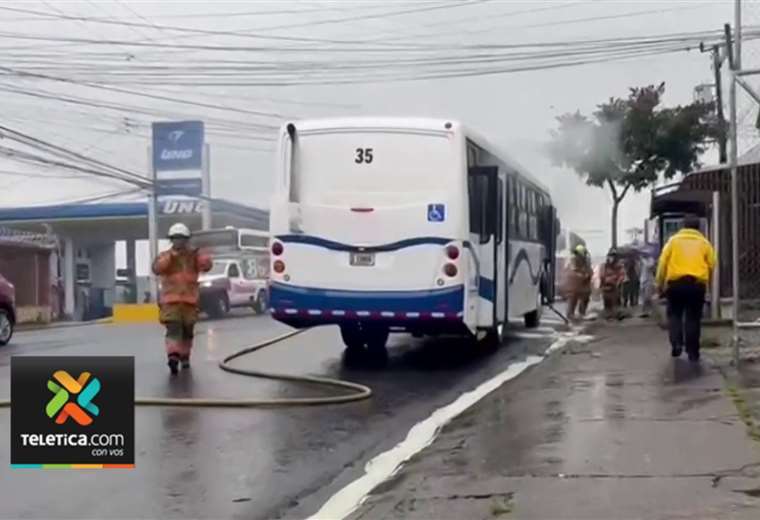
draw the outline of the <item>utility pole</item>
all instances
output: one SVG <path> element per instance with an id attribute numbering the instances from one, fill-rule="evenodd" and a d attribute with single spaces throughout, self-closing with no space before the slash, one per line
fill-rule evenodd
<path id="1" fill-rule="evenodd" d="M 159 223 L 158 208 L 157 185 L 156 172 L 152 149 L 149 145 L 147 153 L 148 157 L 148 166 L 151 173 L 151 180 L 152 184 L 148 196 L 148 216 L 149 248 L 150 260 L 151 264 L 158 255 L 158 243 Z M 159 290 L 158 285 L 158 279 L 151 268 L 149 271 L 149 285 L 150 299 L 152 303 L 157 303 Z M 141 301 L 138 295 L 138 302 Z"/>
<path id="2" fill-rule="evenodd" d="M 732 72 L 732 79 L 730 87 L 731 147 L 730 163 L 731 167 L 731 192 L 732 232 L 732 275 L 733 297 L 733 350 L 735 366 L 738 368 L 740 360 L 739 343 L 739 328 L 740 292 L 739 267 L 738 188 L 738 154 L 737 105 L 736 92 L 737 82 L 736 73 L 741 70 L 741 41 L 742 37 L 741 20 L 741 0 L 735 0 L 735 41 L 732 54 L 731 50 L 730 28 L 726 29 L 729 37 L 727 44 Z"/>
<path id="3" fill-rule="evenodd" d="M 718 137 L 719 157 L 719 163 L 724 164 L 727 162 L 727 143 L 728 139 L 727 132 L 727 126 L 724 113 L 723 102 L 722 75 L 722 67 L 725 57 L 721 51 L 721 46 L 716 44 L 710 48 L 713 60 L 714 82 L 716 101 L 716 111 L 719 127 L 721 131 Z M 702 42 L 700 47 L 701 52 L 707 52 Z"/>
<path id="4" fill-rule="evenodd" d="M 723 107 L 722 84 L 722 76 L 721 72 L 723 60 L 720 51 L 720 47 L 715 44 L 712 48 L 713 65 L 715 78 L 716 100 L 717 116 L 721 131 L 718 138 L 719 150 L 719 162 L 724 165 L 727 161 L 727 146 L 726 123 Z"/>

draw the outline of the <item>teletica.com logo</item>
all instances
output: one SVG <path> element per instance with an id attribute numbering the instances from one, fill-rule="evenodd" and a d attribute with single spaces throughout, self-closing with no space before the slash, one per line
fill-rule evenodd
<path id="1" fill-rule="evenodd" d="M 69 373 L 63 370 L 58 370 L 52 376 L 57 382 L 48 379 L 47 387 L 55 396 L 46 404 L 46 414 L 58 424 L 64 424 L 70 418 L 80 425 L 85 426 L 92 424 L 93 420 L 92 416 L 99 416 L 99 408 L 92 401 L 101 389 L 100 381 L 88 372 L 82 372 L 78 379 L 74 379 Z"/>

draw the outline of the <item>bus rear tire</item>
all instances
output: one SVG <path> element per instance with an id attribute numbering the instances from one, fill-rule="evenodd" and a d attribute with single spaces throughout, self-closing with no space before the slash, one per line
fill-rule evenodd
<path id="1" fill-rule="evenodd" d="M 524 322 L 526 328 L 536 328 L 540 326 L 541 318 L 541 307 L 524 315 Z"/>
<path id="2" fill-rule="evenodd" d="M 355 351 L 364 349 L 365 345 L 365 337 L 360 328 L 356 325 L 347 325 L 349 324 L 340 326 L 341 337 L 343 342 L 347 349 Z"/>
<path id="3" fill-rule="evenodd" d="M 378 368 L 382 368 L 386 366 L 389 358 L 387 348 L 387 344 L 389 336 L 389 328 L 377 325 L 379 326 L 369 326 L 365 328 L 366 342 L 369 356 L 369 360 L 372 366 Z"/>

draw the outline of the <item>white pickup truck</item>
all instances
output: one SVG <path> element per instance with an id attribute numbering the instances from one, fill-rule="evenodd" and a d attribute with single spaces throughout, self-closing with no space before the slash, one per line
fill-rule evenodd
<path id="1" fill-rule="evenodd" d="M 226 315 L 231 308 L 242 307 L 249 307 L 259 314 L 265 313 L 268 307 L 268 295 L 267 282 L 269 266 L 269 260 L 267 256 L 261 255 L 247 255 L 236 257 L 214 257 L 212 269 L 199 277 L 201 304 L 201 309 L 211 317 L 216 318 Z"/>

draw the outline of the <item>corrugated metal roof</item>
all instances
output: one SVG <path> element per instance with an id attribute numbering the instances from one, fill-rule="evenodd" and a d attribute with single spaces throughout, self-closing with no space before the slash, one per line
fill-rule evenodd
<path id="1" fill-rule="evenodd" d="M 50 234 L 43 234 L 21 231 L 3 227 L 0 227 L 0 246 L 29 247 L 47 249 L 53 249 L 57 247 L 57 236 Z"/>
<path id="2" fill-rule="evenodd" d="M 740 166 L 760 163 L 760 143 L 751 148 L 737 159 L 737 165 Z M 689 175 L 714 171 L 717 171 L 728 168 L 728 164 L 718 164 L 704 167 L 704 168 L 689 173 Z"/>

